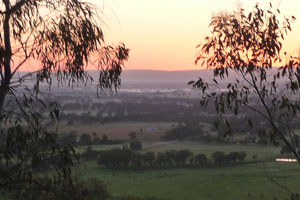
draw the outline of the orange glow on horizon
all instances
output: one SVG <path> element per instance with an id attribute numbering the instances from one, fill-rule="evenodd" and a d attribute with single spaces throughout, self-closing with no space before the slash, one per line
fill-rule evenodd
<path id="1" fill-rule="evenodd" d="M 209 34 L 209 25 L 212 14 L 226 10 L 230 12 L 239 4 L 246 9 L 246 13 L 254 8 L 256 1 L 264 8 L 268 8 L 268 2 L 272 1 L 273 7 L 278 7 L 282 13 L 288 16 L 294 15 L 297 19 L 292 25 L 292 31 L 287 36 L 283 44 L 283 50 L 290 54 L 299 52 L 300 42 L 300 15 L 299 11 L 300 5 L 300 0 L 294 0 L 285 1 L 277 0 L 259 0 L 254 1 L 244 0 L 166 0 L 154 0 L 150 1 L 142 0 L 85 0 L 97 5 L 103 16 L 103 21 L 107 24 L 102 27 L 104 31 L 106 42 L 107 44 L 123 42 L 130 51 L 130 56 L 125 68 L 126 70 L 135 69 L 165 70 L 169 71 L 176 70 L 195 70 L 200 69 L 200 66 L 195 66 L 194 62 L 196 58 L 198 50 L 195 48 L 198 44 L 204 41 L 204 37 Z M 34 71 L 39 64 L 36 60 L 27 63 L 20 71 Z M 87 69 L 97 69 L 90 65 Z"/>
<path id="2" fill-rule="evenodd" d="M 165 70 L 192 70 L 199 69 L 201 66 L 195 66 L 194 62 L 198 51 L 195 47 L 204 40 L 204 38 L 210 31 L 208 27 L 212 14 L 217 13 L 224 10 L 231 11 L 239 4 L 246 9 L 246 13 L 252 10 L 256 3 L 255 1 L 239 0 L 212 0 L 208 1 L 204 0 L 190 0 L 186 1 L 182 0 L 154 0 L 150 1 L 140 0 L 125 0 L 127 1 L 118 0 L 110 1 L 104 0 L 104 15 L 107 16 L 107 22 L 108 26 L 105 30 L 106 42 L 124 42 L 127 47 L 131 49 L 129 61 L 126 65 L 126 69 L 142 69 Z M 283 50 L 289 53 L 293 53 L 297 52 L 300 45 L 300 14 L 298 10 L 300 7 L 300 0 L 294 0 L 286 1 L 272 0 L 273 7 L 278 7 L 282 13 L 288 16 L 293 15 L 297 18 L 296 22 L 292 24 L 292 32 L 289 33 L 283 44 Z M 269 0 L 257 0 L 262 8 L 267 8 Z M 96 0 L 90 0 L 91 2 L 96 3 Z"/>

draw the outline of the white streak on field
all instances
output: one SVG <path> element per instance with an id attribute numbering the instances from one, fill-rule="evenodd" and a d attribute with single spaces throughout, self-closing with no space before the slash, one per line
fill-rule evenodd
<path id="1" fill-rule="evenodd" d="M 143 146 L 143 149 L 152 148 L 153 147 L 162 146 L 169 145 L 179 142 L 177 140 L 173 140 L 173 141 L 162 142 L 158 142 L 146 145 Z"/>

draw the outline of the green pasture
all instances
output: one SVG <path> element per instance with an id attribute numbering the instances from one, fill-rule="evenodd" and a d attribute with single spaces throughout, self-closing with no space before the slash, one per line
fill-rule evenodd
<path id="1" fill-rule="evenodd" d="M 237 152 L 245 151 L 247 154 L 246 161 L 254 161 L 253 156 L 256 156 L 256 161 L 260 161 L 273 160 L 280 155 L 280 147 L 276 147 L 271 145 L 267 145 L 251 144 L 247 145 L 227 144 L 206 144 L 199 142 L 188 142 L 184 141 L 182 142 L 178 141 L 173 143 L 160 145 L 160 143 L 152 142 L 143 143 L 144 148 L 139 152 L 144 153 L 151 151 L 157 154 L 159 152 L 165 152 L 171 150 L 180 150 L 187 149 L 196 154 L 202 153 L 206 155 L 209 159 L 213 153 L 217 151 L 222 151 L 226 153 Z M 117 144 L 115 145 L 91 145 L 91 148 L 98 151 L 103 150 L 107 150 L 115 148 L 122 148 L 123 144 Z M 80 153 L 87 150 L 88 146 L 79 146 L 75 149 Z M 147 147 L 147 145 L 154 145 L 157 144 L 157 146 Z"/>
<path id="2" fill-rule="evenodd" d="M 172 144 L 148 148 L 141 151 L 143 153 L 150 151 L 156 152 L 164 152 L 168 150 L 190 149 L 193 153 L 204 153 L 209 157 L 214 151 L 224 151 L 226 154 L 234 151 L 245 151 L 247 155 L 245 162 L 235 166 L 196 169 L 188 168 L 158 169 L 145 169 L 141 170 L 127 169 L 107 169 L 100 166 L 95 161 L 91 161 L 82 163 L 78 171 L 86 177 L 96 177 L 105 183 L 110 193 L 114 196 L 124 196 L 129 195 L 142 197 L 149 196 L 154 196 L 162 199 L 173 200 L 227 200 L 243 199 L 247 200 L 260 199 L 273 200 L 274 198 L 281 199 L 286 199 L 289 195 L 288 191 L 283 188 L 286 187 L 291 191 L 300 193 L 300 168 L 298 164 L 292 163 L 277 163 L 273 160 L 279 156 L 280 148 L 272 146 L 253 145 L 213 144 L 204 144 L 197 142 L 178 142 Z M 253 159 L 252 155 L 257 155 L 257 159 Z M 105 148 L 111 148 L 114 146 L 105 146 Z"/>
<path id="3" fill-rule="evenodd" d="M 164 199 L 181 200 L 226 200 L 243 199 L 247 200 L 258 199 L 283 199 L 287 198 L 289 193 L 282 187 L 287 187 L 293 192 L 300 192 L 300 176 L 298 164 L 284 163 L 279 164 L 274 162 L 245 164 L 236 166 L 219 168 L 203 169 L 165 169 L 143 170 L 123 170 L 105 169 L 100 167 L 94 161 L 82 164 L 82 169 L 86 172 L 85 177 L 97 177 L 106 184 L 109 191 L 113 196 L 117 196 L 130 195 L 143 197 L 148 196 L 153 196 Z M 275 180 L 279 184 L 274 184 Z"/>
<path id="4" fill-rule="evenodd" d="M 100 151 L 108 150 L 116 148 L 122 148 L 124 144 L 115 144 L 113 145 L 92 145 L 90 146 L 93 150 Z M 87 150 L 88 148 L 88 146 L 79 146 L 75 148 L 77 153 L 81 153 Z"/>

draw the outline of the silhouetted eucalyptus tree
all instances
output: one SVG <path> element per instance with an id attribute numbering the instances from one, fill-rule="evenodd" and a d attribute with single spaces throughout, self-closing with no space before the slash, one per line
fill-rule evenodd
<path id="1" fill-rule="evenodd" d="M 282 64 L 284 62 L 281 55 L 282 43 L 287 32 L 291 30 L 291 22 L 295 20 L 295 17 L 284 17 L 279 21 L 280 11 L 272 8 L 272 3 L 267 10 L 260 9 L 258 5 L 247 16 L 242 8 L 232 13 L 220 13 L 213 16 L 210 25 L 212 29 L 211 35 L 205 38 L 205 43 L 197 46 L 200 48 L 200 53 L 195 62 L 201 62 L 201 65 L 213 70 L 214 79 L 211 84 L 202 78 L 197 81 L 189 82 L 195 87 L 200 89 L 203 93 L 201 104 L 206 106 L 210 102 L 214 103 L 217 112 L 224 116 L 226 112 L 232 112 L 236 115 L 241 114 L 241 108 L 245 107 L 261 115 L 267 122 L 270 129 L 261 131 L 261 135 L 267 135 L 271 142 L 275 142 L 279 136 L 291 150 L 300 163 L 300 157 L 298 151 L 298 137 L 294 134 L 293 129 L 290 123 L 292 118 L 298 115 L 300 108 L 299 90 L 300 88 L 300 61 L 299 57 L 289 57 L 286 63 Z M 230 81 L 225 89 L 220 88 L 220 80 L 226 80 Z M 253 99 L 258 99 L 259 105 L 253 105 Z M 252 126 L 252 122 L 249 116 L 247 116 L 249 125 Z M 225 118 L 225 124 L 229 125 Z M 229 74 L 234 74 L 230 78 Z M 272 67 L 276 65 L 281 67 Z"/>
<path id="2" fill-rule="evenodd" d="M 115 47 L 105 45 L 103 33 L 100 27 L 101 20 L 98 16 L 96 6 L 85 1 L 73 0 L 1 0 L 0 5 L 0 107 L 2 111 L 5 100 L 7 94 L 13 93 L 15 88 L 19 86 L 29 78 L 34 78 L 35 82 L 35 89 L 38 93 L 40 82 L 51 84 L 54 76 L 58 82 L 68 80 L 70 84 L 79 81 L 86 81 L 91 77 L 84 71 L 89 63 L 96 65 L 100 72 L 98 83 L 98 89 L 118 87 L 120 83 L 120 75 L 123 63 L 128 57 L 128 51 L 123 44 Z M 17 72 L 29 61 L 35 61 L 34 72 L 28 73 L 22 76 L 17 76 Z M 91 56 L 97 57 L 91 60 Z"/>
<path id="3" fill-rule="evenodd" d="M 97 87 L 101 90 L 118 88 L 120 84 L 120 75 L 124 62 L 128 57 L 129 50 L 122 44 L 115 47 L 105 45 L 103 33 L 100 27 L 101 20 L 97 12 L 96 6 L 87 2 L 79 0 L 1 0 L 0 5 L 0 186 L 1 194 L 14 198 L 20 199 L 23 195 L 33 191 L 36 199 L 40 193 L 55 199 L 81 199 L 80 190 L 74 191 L 71 169 L 76 156 L 73 146 L 68 144 L 64 145 L 59 144 L 56 132 L 48 130 L 44 120 L 51 120 L 44 117 L 45 109 L 50 109 L 49 116 L 54 120 L 59 120 L 59 109 L 55 103 L 46 104 L 39 95 L 40 83 L 51 85 L 54 79 L 58 84 L 65 82 L 70 86 L 80 82 L 85 83 L 92 79 L 86 71 L 89 64 L 95 65 L 100 72 Z M 29 62 L 34 63 L 31 72 L 23 74 L 18 73 L 23 66 L 28 66 Z M 54 170 L 50 177 L 49 174 L 35 171 L 50 168 Z M 30 88 L 23 83 L 28 80 L 34 81 L 34 87 Z M 64 193 L 68 191 L 72 191 L 72 196 Z"/>

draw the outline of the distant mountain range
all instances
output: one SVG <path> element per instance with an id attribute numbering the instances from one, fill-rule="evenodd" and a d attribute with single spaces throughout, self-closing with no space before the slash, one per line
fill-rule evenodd
<path id="1" fill-rule="evenodd" d="M 173 83 L 184 82 L 188 82 L 196 79 L 200 76 L 208 76 L 208 73 L 211 77 L 212 73 L 208 70 L 198 70 L 178 71 L 174 71 L 152 70 L 123 70 L 121 75 L 122 81 L 127 82 L 125 83 L 151 82 L 153 83 L 158 82 Z M 96 80 L 98 76 L 99 72 L 95 70 L 89 70 L 90 75 Z M 16 76 L 22 76 L 28 73 L 26 72 L 20 72 L 15 75 Z"/>
<path id="2" fill-rule="evenodd" d="M 121 75 L 121 88 L 176 88 L 180 89 L 185 88 L 192 88 L 188 84 L 188 82 L 198 80 L 200 77 L 213 84 L 212 78 L 213 80 L 213 71 L 209 70 L 199 70 L 177 71 L 171 71 L 149 70 L 124 70 Z M 229 77 L 224 80 L 218 80 L 221 87 L 226 87 L 227 83 L 234 82 L 237 77 L 242 78 L 234 72 L 230 73 Z M 96 84 L 99 75 L 99 71 L 87 71 L 92 76 L 95 81 L 93 84 Z M 22 76 L 27 72 L 20 72 L 19 75 Z"/>
<path id="3" fill-rule="evenodd" d="M 192 88 L 187 83 L 193 80 L 197 80 L 200 77 L 212 77 L 212 72 L 207 70 L 200 70 L 178 71 L 171 71 L 149 70 L 124 70 L 121 75 L 121 88 L 179 88 Z M 87 71 L 95 81 L 93 84 L 97 84 L 96 83 L 99 77 L 99 71 L 93 70 Z M 26 72 L 20 72 L 15 76 L 22 76 L 26 74 Z M 31 84 L 31 82 L 27 82 L 26 84 Z M 53 82 L 55 86 L 55 78 Z"/>
<path id="4" fill-rule="evenodd" d="M 151 88 L 156 89 L 160 88 L 177 89 L 190 89 L 193 87 L 189 85 L 188 86 L 188 82 L 197 80 L 201 77 L 212 79 L 213 72 L 208 70 L 200 70 L 178 71 L 170 71 L 148 70 L 123 70 L 121 77 L 121 88 Z"/>

